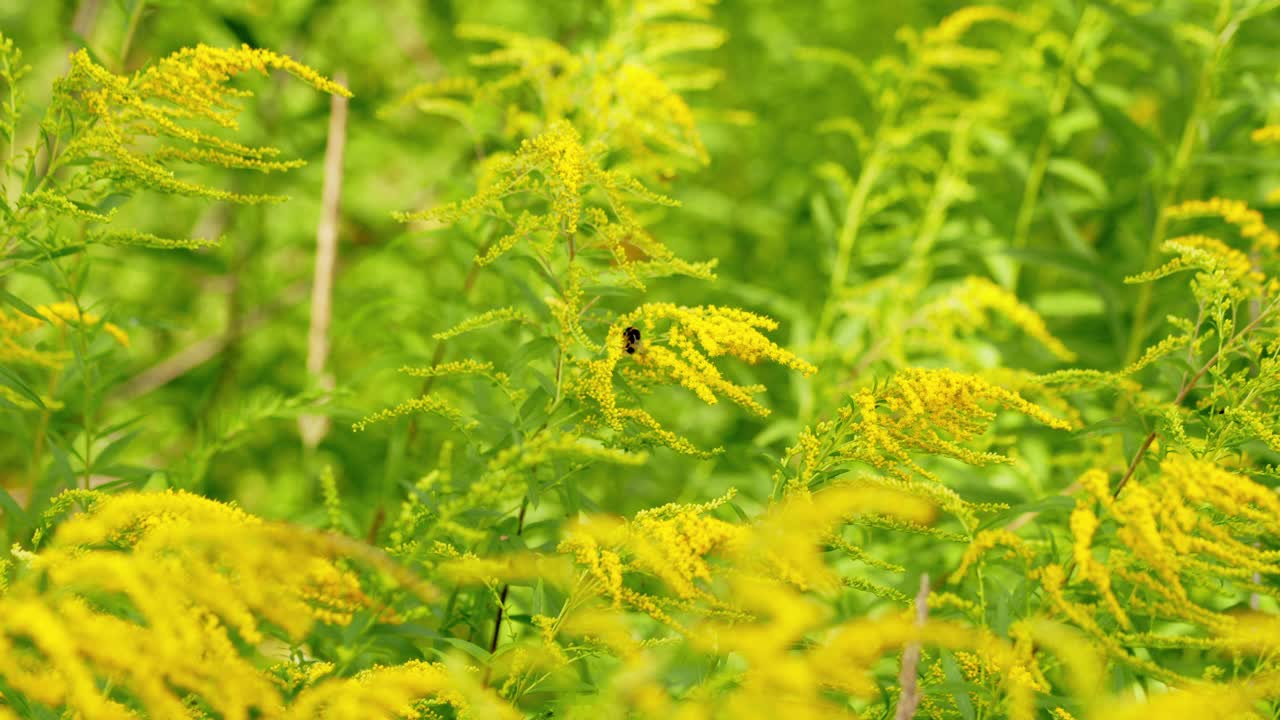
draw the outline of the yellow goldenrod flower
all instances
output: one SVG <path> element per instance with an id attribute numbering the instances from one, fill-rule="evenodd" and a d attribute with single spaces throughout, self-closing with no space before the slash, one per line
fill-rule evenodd
<path id="1" fill-rule="evenodd" d="M 111 323 L 103 323 L 100 317 L 92 313 L 83 312 L 74 304 L 70 302 L 61 302 L 56 304 L 39 306 L 35 309 L 51 324 L 55 326 L 64 326 L 68 324 L 91 325 L 98 325 L 122 346 L 128 347 L 130 343 L 127 334 L 119 327 Z"/>
<path id="2" fill-rule="evenodd" d="M 281 717 L 285 707 L 275 682 L 242 652 L 272 636 L 300 643 L 315 621 L 344 624 L 371 604 L 354 573 L 337 565 L 335 545 L 302 532 L 260 521 L 236 508 L 183 492 L 100 495 L 81 490 L 72 497 L 89 507 L 61 524 L 44 550 L 30 555 L 29 567 L 0 600 L 0 672 L 8 687 L 35 702 L 87 717 L 136 717 L 120 700 L 126 696 L 148 717 L 185 717 L 188 702 L 194 697 L 222 717 Z M 70 504 L 61 500 L 50 511 L 58 514 Z"/>
<path id="3" fill-rule="evenodd" d="M 302 691 L 281 717 L 286 719 L 309 720 L 315 719 L 334 720 L 395 719 L 407 717 L 422 717 L 432 706 L 447 705 L 460 717 L 482 717 L 503 720 L 520 718 L 520 713 L 486 689 L 464 669 L 453 664 L 429 663 L 413 660 L 400 665 L 374 667 L 352 678 L 336 678 L 323 681 Z"/>
<path id="4" fill-rule="evenodd" d="M 1260 212 L 1251 208 L 1245 202 L 1215 197 L 1208 200 L 1190 200 L 1165 209 L 1165 214 L 1175 220 L 1205 217 L 1216 217 L 1229 224 L 1235 226 L 1242 237 L 1251 241 L 1255 250 L 1273 251 L 1280 247 L 1280 234 L 1268 227 Z"/>
<path id="5" fill-rule="evenodd" d="M 295 168 L 299 162 L 275 160 L 276 148 L 250 146 L 199 128 L 203 121 L 228 130 L 238 130 L 239 99 L 249 93 L 230 87 L 231 78 L 250 71 L 284 70 L 322 92 L 349 95 L 349 91 L 285 55 L 248 47 L 221 49 L 201 45 L 179 51 L 130 77 L 113 74 L 95 63 L 84 49 L 71 56 L 71 69 L 60 85 L 54 103 L 94 117 L 94 122 L 82 124 L 54 163 L 58 166 L 85 165 L 84 179 L 67 185 L 85 187 L 95 180 L 110 179 L 121 186 L 148 188 L 170 193 L 249 203 L 283 199 L 229 192 L 179 178 L 168 165 L 175 162 L 270 172 Z M 85 218 L 71 198 L 50 194 L 30 199 L 53 211 Z M 164 138 L 157 148 L 143 139 Z M 147 241 L 146 234 L 131 238 L 135 241 Z M 175 246 L 190 246 L 188 241 L 176 241 Z M 127 240 L 129 235 L 117 235 L 117 240 Z M 142 244 L 161 245 L 155 239 Z"/>
<path id="6" fill-rule="evenodd" d="M 506 307 L 490 310 L 467 319 L 448 329 L 434 334 L 433 338 L 437 340 L 448 340 L 468 332 L 504 322 L 516 322 L 525 323 L 529 321 L 524 313 L 511 307 Z"/>
<path id="7" fill-rule="evenodd" d="M 615 385 L 615 376 L 624 358 L 637 363 L 647 384 L 674 384 L 684 386 L 707 404 L 716 404 L 722 396 L 761 416 L 769 411 L 752 397 L 765 389 L 760 386 L 742 386 L 726 378 L 711 360 L 717 357 L 734 356 L 750 364 L 768 360 L 808 375 L 816 371 L 813 366 L 769 340 L 762 332 L 778 327 L 771 319 L 742 310 L 712 306 L 698 307 L 681 307 L 665 303 L 649 303 L 618 318 L 611 327 L 602 358 L 586 361 L 577 382 L 578 393 L 593 401 L 604 423 L 615 430 L 621 430 L 627 420 L 648 429 L 661 444 L 687 452 L 690 446 L 663 430 L 657 420 L 642 409 L 620 407 Z M 626 333 L 628 327 L 639 330 L 643 348 L 630 342 Z"/>
<path id="8" fill-rule="evenodd" d="M 936 476 L 912 456 L 917 455 L 947 457 L 978 466 L 1010 461 L 998 453 L 977 451 L 965 445 L 987 432 L 997 413 L 988 406 L 1005 407 L 1054 428 L 1068 429 L 1072 426 L 1010 390 L 977 377 L 952 371 L 910 368 L 897 374 L 883 388 L 858 390 L 851 403 L 839 409 L 837 417 L 802 432 L 798 444 L 788 450 L 786 458 L 787 471 L 777 477 L 788 492 L 804 491 L 825 471 L 846 467 L 853 462 L 865 464 L 888 475 L 897 489 L 924 497 L 939 507 L 957 516 L 968 528 L 976 525 L 975 511 L 980 510 L 938 482 Z"/>
<path id="9" fill-rule="evenodd" d="M 1280 143 L 1280 124 L 1275 125 L 1270 125 L 1259 128 L 1253 131 L 1250 136 L 1251 140 L 1258 143 Z"/>
<path id="10" fill-rule="evenodd" d="M 407 400 L 391 408 L 387 408 L 364 417 L 353 424 L 352 429 L 357 432 L 362 431 L 370 425 L 382 421 L 391 419 L 418 412 L 423 412 L 439 415 L 447 419 L 454 425 L 461 428 L 471 427 L 475 425 L 475 421 L 466 420 L 458 409 L 446 400 L 440 397 L 430 394 Z"/>
<path id="11" fill-rule="evenodd" d="M 1031 308 L 1020 301 L 1016 295 L 985 278 L 970 277 L 943 298 L 922 309 L 923 324 L 931 342 L 937 342 L 958 330 L 970 333 L 989 324 L 988 313 L 994 313 L 1004 317 L 1016 327 L 1041 344 L 1057 358 L 1068 362 L 1075 359 L 1075 354 L 1049 332 L 1043 319 Z"/>

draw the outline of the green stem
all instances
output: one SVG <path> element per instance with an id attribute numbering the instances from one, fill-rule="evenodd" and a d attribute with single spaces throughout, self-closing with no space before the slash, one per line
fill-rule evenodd
<path id="1" fill-rule="evenodd" d="M 1214 52 L 1201 70 L 1193 103 L 1183 128 L 1172 166 L 1168 170 L 1164 191 L 1155 210 L 1157 214 L 1147 246 L 1143 267 L 1148 268 L 1155 264 L 1166 236 L 1168 220 L 1165 210 L 1175 202 L 1192 159 L 1203 113 L 1211 99 L 1213 76 L 1238 27 L 1238 21 L 1227 21 L 1225 11 L 1220 19 Z M 1134 363 L 1141 352 L 1146 335 L 1147 317 L 1150 311 L 1153 289 L 1152 283 L 1145 283 L 1140 286 L 1128 345 L 1123 365 Z M 1231 6 L 1228 1 L 1223 7 L 1226 11 Z"/>
<path id="2" fill-rule="evenodd" d="M 1260 311 L 1256 318 L 1240 331 L 1220 345 L 1219 350 L 1184 382 L 1172 403 L 1174 407 L 1180 406 L 1196 386 L 1199 380 L 1231 350 L 1254 330 L 1280 306 L 1280 300 Z M 1132 459 L 1124 474 L 1113 491 L 1113 497 L 1117 497 L 1130 479 L 1135 473 L 1140 462 L 1157 437 L 1157 431 L 1153 430 L 1147 435 Z"/>
<path id="3" fill-rule="evenodd" d="M 956 190 L 961 182 L 962 171 L 957 169 L 966 166 L 969 156 L 969 140 L 974 121 L 967 113 L 957 118 L 950 133 L 951 142 L 945 164 L 939 172 L 907 260 L 908 272 L 904 273 L 908 280 L 918 282 L 920 287 L 927 285 L 929 265 L 928 256 L 941 233 L 948 210 L 956 196 Z"/>
<path id="4" fill-rule="evenodd" d="M 141 16 L 146 4 L 146 0 L 136 0 L 135 4 L 130 12 L 125 34 L 122 40 L 117 63 L 119 73 L 124 74 L 127 56 L 133 42 L 140 20 Z"/>
<path id="5" fill-rule="evenodd" d="M 837 298 L 846 283 L 852 262 L 853 253 L 864 219 L 864 215 L 869 197 L 885 167 L 887 160 L 888 135 L 896 126 L 904 97 L 909 93 L 916 69 L 912 66 L 907 71 L 900 88 L 889 94 L 885 109 L 880 122 L 870 143 L 871 153 L 864 163 L 846 208 L 844 219 L 837 240 L 836 256 L 833 265 L 827 294 L 822 307 L 814 336 L 815 344 L 821 347 L 826 345 L 825 339 L 833 324 Z"/>
<path id="6" fill-rule="evenodd" d="M 504 617 L 505 606 L 510 588 L 510 584 L 504 584 L 501 589 L 496 614 L 493 631 L 488 647 L 488 651 L 491 656 L 496 651 L 500 637 L 500 633 Z M 519 512 L 516 536 L 521 536 L 523 532 L 527 510 L 529 502 L 527 494 L 522 500 Z M 488 684 L 491 672 L 491 666 L 487 666 L 485 672 L 484 685 Z"/>
<path id="7" fill-rule="evenodd" d="M 1091 5 L 1083 11 L 1075 29 L 1056 79 L 1054 91 L 1047 109 L 1047 119 L 1031 163 L 1015 223 L 1013 246 L 1016 250 L 1027 247 L 1031 227 L 1053 147 L 1050 123 L 1064 111 L 1075 76 L 1075 72 L 1083 47 L 1083 39 L 1095 21 L 1096 9 Z M 1019 266 L 1014 273 L 1015 287 Z"/>

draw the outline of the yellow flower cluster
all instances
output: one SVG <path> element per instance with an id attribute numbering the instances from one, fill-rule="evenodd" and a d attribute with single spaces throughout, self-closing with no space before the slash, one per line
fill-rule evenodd
<path id="1" fill-rule="evenodd" d="M 1207 217 L 1216 217 L 1229 224 L 1235 226 L 1242 237 L 1251 241 L 1253 250 L 1274 251 L 1280 247 L 1280 234 L 1268 227 L 1261 213 L 1241 201 L 1215 197 L 1208 200 L 1193 200 L 1184 202 L 1165 209 L 1165 214 L 1172 219 L 1179 220 Z"/>
<path id="2" fill-rule="evenodd" d="M 278 200 L 282 198 L 239 194 L 181 179 L 167 166 L 175 162 L 271 172 L 298 167 L 301 161 L 277 161 L 278 149 L 246 145 L 198 128 L 202 121 L 230 130 L 237 130 L 238 99 L 250 93 L 228 85 L 233 77 L 251 71 L 284 70 L 322 92 L 349 95 L 348 91 L 295 60 L 271 51 L 251 48 L 221 49 L 202 45 L 178 51 L 130 78 L 113 74 L 95 63 L 84 49 L 72 55 L 70 72 L 59 84 L 54 103 L 93 116 L 94 122 L 81 124 L 49 170 L 72 164 L 86 164 L 89 179 L 110 179 L 125 187 L 148 188 L 170 193 L 249 203 Z M 46 207 L 66 207 L 75 198 L 51 197 Z M 87 187 L 91 182 L 69 182 L 68 187 Z"/>
<path id="3" fill-rule="evenodd" d="M 706 559 L 708 555 L 735 542 L 741 534 L 741 527 L 708 516 L 707 512 L 729 500 L 732 493 L 716 501 L 698 505 L 671 504 L 637 513 L 630 526 L 630 544 L 634 557 L 633 564 L 636 569 L 651 573 L 663 581 L 669 589 L 682 599 L 707 597 L 694 583 L 711 581 L 711 571 Z"/>
<path id="4" fill-rule="evenodd" d="M 521 715 L 482 686 L 466 669 L 455 665 L 412 660 L 400 665 L 377 666 L 348 679 L 333 679 L 302 691 L 281 717 L 291 720 L 398 720 L 402 719 L 423 720 L 444 717 L 468 717 L 516 720 Z M 440 712 L 446 705 L 451 712 Z"/>
<path id="5" fill-rule="evenodd" d="M 384 409 L 369 415 L 353 423 L 352 429 L 357 432 L 362 431 L 372 424 L 414 413 L 423 412 L 438 415 L 447 419 L 456 427 L 464 428 L 473 427 L 476 422 L 466 420 L 458 409 L 445 399 L 435 395 L 429 394 L 407 400 L 393 407 Z"/>
<path id="6" fill-rule="evenodd" d="M 937 345 L 941 338 L 950 338 L 958 332 L 972 333 L 989 325 L 989 313 L 995 313 L 1005 318 L 1016 327 L 1038 342 L 1057 358 L 1064 361 L 1075 360 L 1075 354 L 1058 339 L 1051 334 L 1039 314 L 1018 299 L 1015 294 L 985 278 L 975 276 L 967 278 L 951 292 L 922 310 L 922 327 L 927 328 L 928 341 Z M 960 346 L 962 342 L 942 340 L 942 344 Z"/>
<path id="7" fill-rule="evenodd" d="M 1034 691 L 1046 687 L 1034 660 L 985 631 L 942 620 L 919 623 L 904 612 L 874 619 L 859 619 L 831 625 L 821 605 L 780 585 L 755 581 L 736 581 L 731 587 L 754 612 L 758 622 L 705 624 L 693 641 L 700 647 L 719 652 L 732 651 L 743 658 L 747 666 L 735 686 L 714 700 L 724 712 L 716 717 L 761 718 L 774 717 L 821 718 L 854 718 L 840 697 L 875 698 L 881 691 L 873 671 L 886 654 L 912 643 L 955 650 L 968 649 L 998 671 L 989 681 L 1004 690 L 1004 716 L 1021 720 L 1034 718 Z"/>
<path id="8" fill-rule="evenodd" d="M 337 623 L 347 622 L 354 611 L 368 604 L 356 578 L 320 556 L 301 562 L 253 548 L 282 532 L 237 508 L 189 493 L 171 491 L 164 493 L 139 493 L 104 496 L 92 504 L 90 512 L 73 518 L 60 525 L 48 550 L 55 558 L 61 551 L 77 563 L 84 562 L 90 574 L 101 555 L 80 553 L 79 548 L 127 547 L 133 550 L 127 564 L 141 565 L 151 553 L 166 556 L 166 566 L 176 561 L 190 561 L 189 572 L 205 574 L 211 591 L 225 583 L 212 577 L 225 574 L 216 562 L 207 568 L 200 564 L 213 561 L 203 553 L 217 551 L 216 545 L 228 537 L 243 536 L 246 546 L 241 554 L 245 563 L 291 563 L 289 572 L 271 569 L 272 576 L 298 601 L 290 604 L 288 597 L 278 597 L 271 608 L 270 591 L 255 592 L 246 586 L 239 595 L 251 603 L 236 615 L 249 620 L 249 612 L 264 614 L 279 626 L 304 632 L 310 617 L 326 617 Z M 57 562 L 44 558 L 41 564 L 55 574 L 63 572 Z M 303 537 L 278 550 L 282 554 L 302 547 Z M 250 638 L 260 634 L 251 624 L 239 629 Z M 236 599 L 228 598 L 211 607 L 226 607 Z M 252 604 L 260 596 L 263 608 Z M 299 613 L 299 607 L 310 608 Z"/>
<path id="9" fill-rule="evenodd" d="M 1071 425 L 1015 393 L 976 376 L 945 369 L 910 368 L 896 374 L 884 387 L 859 390 L 832 420 L 823 421 L 801 432 L 797 444 L 789 449 L 785 458 L 787 469 L 775 478 L 789 493 L 802 492 L 816 484 L 828 471 L 843 469 L 857 462 L 887 474 L 894 486 L 921 495 L 961 519 L 966 527 L 976 524 L 972 512 L 983 507 L 963 501 L 955 492 L 934 481 L 937 476 L 914 459 L 913 455 L 944 457 L 979 466 L 1009 461 L 1001 454 L 973 449 L 966 445 L 986 434 L 997 414 L 991 407 L 1010 409 L 1055 429 L 1070 429 Z"/>
<path id="10" fill-rule="evenodd" d="M 118 326 L 109 322 L 103 322 L 101 317 L 93 313 L 81 311 L 73 302 L 60 302 L 52 304 L 35 306 L 34 311 L 39 317 L 0 309 L 0 359 L 17 364 L 29 364 L 54 369 L 61 367 L 69 357 L 69 353 L 45 351 L 29 348 L 17 342 L 16 337 L 32 332 L 47 324 L 54 327 L 65 328 L 69 326 L 98 326 L 125 348 L 131 344 L 128 335 Z"/>
<path id="11" fill-rule="evenodd" d="M 70 350 L 44 349 L 21 337 L 47 326 L 64 329 L 71 327 L 85 328 L 91 326 L 101 329 L 123 347 L 129 347 L 130 339 L 123 329 L 113 323 L 106 322 L 97 314 L 81 311 L 73 302 L 60 302 L 28 308 L 25 313 L 0 309 L 0 362 L 14 366 L 30 366 L 56 372 L 62 369 L 73 356 Z M 30 410 L 61 407 L 61 403 L 52 397 L 20 393 L 4 384 L 0 389 L 0 399 L 20 408 Z M 64 336 L 60 344 L 65 346 L 69 343 Z"/>
<path id="12" fill-rule="evenodd" d="M 1251 134 L 1251 140 L 1257 143 L 1280 143 L 1280 125 L 1269 125 L 1254 130 Z"/>
<path id="13" fill-rule="evenodd" d="M 70 324 L 85 325 L 98 325 L 123 347 L 128 347 L 130 343 L 128 336 L 120 327 L 110 323 L 103 323 L 100 317 L 95 314 L 81 311 L 75 304 L 68 302 L 61 302 L 56 304 L 39 306 L 35 309 L 52 325 L 56 327 L 64 327 Z"/>
<path id="14" fill-rule="evenodd" d="M 486 311 L 475 316 L 468 318 L 448 329 L 434 334 L 433 338 L 437 340 L 447 340 L 472 331 L 505 322 L 517 322 L 521 323 L 528 322 L 526 315 L 522 312 L 512 307 L 505 307 Z"/>
<path id="15" fill-rule="evenodd" d="M 1202 235 L 1188 235 L 1164 241 L 1162 248 L 1165 252 L 1177 254 L 1175 258 L 1160 267 L 1125 279 L 1126 283 L 1145 283 L 1185 270 L 1195 269 L 1200 271 L 1193 284 L 1193 291 L 1198 297 L 1210 302 L 1225 299 L 1242 300 L 1255 296 L 1265 277 L 1261 272 L 1257 271 L 1248 255 L 1214 238 Z"/>
<path id="16" fill-rule="evenodd" d="M 456 29 L 460 38 L 497 46 L 471 57 L 471 64 L 491 78 L 458 78 L 430 81 L 412 89 L 396 105 L 414 105 L 423 111 L 456 118 L 474 130 L 477 120 L 476 105 L 500 106 L 510 98 L 502 129 L 507 137 L 532 136 L 566 120 L 583 128 L 618 152 L 621 166 L 641 177 L 664 177 L 673 172 L 677 160 L 705 165 L 707 157 L 692 111 L 680 92 L 707 88 L 719 80 L 719 72 L 689 64 L 687 52 L 713 49 L 724 43 L 725 33 L 704 21 L 711 15 L 704 2 L 621 3 L 613 30 L 594 52 L 579 54 L 551 40 L 487 25 L 465 24 Z M 519 102 L 527 94 L 536 98 L 536 106 L 530 109 Z M 678 62 L 666 62 L 668 56 L 683 55 Z"/>
<path id="17" fill-rule="evenodd" d="M 620 432 L 628 422 L 641 427 L 649 438 L 683 452 L 690 452 L 692 446 L 667 432 L 655 418 L 643 409 L 621 407 L 615 384 L 620 364 L 628 360 L 628 377 L 643 385 L 680 385 L 708 404 L 716 404 L 722 396 L 760 416 L 769 413 L 753 396 L 764 390 L 763 386 L 741 386 L 726 377 L 711 359 L 730 355 L 753 365 L 765 359 L 808 375 L 817 368 L 769 340 L 762 332 L 777 329 L 774 320 L 739 309 L 714 306 L 682 307 L 667 303 L 649 303 L 619 317 L 611 326 L 603 357 L 584 362 L 577 383 L 578 393 L 592 401 L 605 425 Z M 639 332 L 639 340 L 628 335 L 628 329 Z"/>
<path id="18" fill-rule="evenodd" d="M 935 517 L 934 507 L 926 501 L 891 489 L 864 484 L 838 484 L 815 494 L 792 496 L 749 526 L 737 525 L 709 517 L 707 513 L 732 499 L 733 493 L 703 504 L 671 504 L 638 513 L 632 521 L 622 524 L 601 517 L 577 525 L 560 545 L 560 550 L 574 554 L 576 561 L 587 568 L 612 600 L 635 600 L 621 584 L 625 573 L 638 572 L 654 575 L 681 600 L 697 600 L 717 608 L 727 603 L 709 592 L 717 567 L 708 561 L 710 555 L 722 556 L 728 564 L 719 569 L 766 578 L 806 591 L 816 589 L 831 593 L 842 585 L 817 551 L 834 525 L 859 514 L 887 514 L 912 522 L 928 523 Z"/>
<path id="19" fill-rule="evenodd" d="M 235 508 L 184 492 L 100 496 L 86 512 L 64 521 L 46 548 L 28 556 L 27 566 L 0 601 L 0 672 L 9 687 L 34 702 L 89 718 L 137 718 L 131 706 L 151 717 L 187 717 L 187 702 L 194 697 L 222 718 L 283 717 L 285 709 L 274 682 L 237 648 L 258 646 L 271 635 L 296 643 L 307 634 L 315 620 L 342 624 L 370 603 L 353 574 L 340 568 L 325 544 L 301 532 L 265 523 Z"/>
<path id="20" fill-rule="evenodd" d="M 714 263 L 689 263 L 676 258 L 670 249 L 644 230 L 631 205 L 638 201 L 673 206 L 673 201 L 649 190 L 628 174 L 601 167 L 599 146 L 586 147 L 577 129 L 567 122 L 557 122 L 535 137 L 525 140 L 515 154 L 495 156 L 489 163 L 478 191 L 469 198 L 421 212 L 396 214 L 398 220 L 452 223 L 476 214 L 490 213 L 510 224 L 508 232 L 483 247 L 476 255 L 476 264 L 488 265 L 523 242 L 529 245 L 539 257 L 550 259 L 561 246 L 571 259 L 585 250 L 599 250 L 611 257 L 621 280 L 643 288 L 643 278 L 678 273 L 707 278 Z M 571 314 L 576 318 L 579 308 L 574 307 Z"/>
<path id="21" fill-rule="evenodd" d="M 996 50 L 973 47 L 962 43 L 963 36 L 975 25 L 981 23 L 997 23 L 1024 28 L 1029 25 L 1028 19 L 1007 9 L 992 5 L 972 5 L 960 9 L 945 18 L 936 26 L 923 32 L 917 52 L 922 65 L 944 69 L 984 67 L 998 64 L 1002 54 Z"/>
<path id="22" fill-rule="evenodd" d="M 229 129 L 237 129 L 237 110 L 231 97 L 243 96 L 243 92 L 227 93 L 227 85 L 233 77 L 252 71 L 266 75 L 271 70 L 283 70 L 323 93 L 351 97 L 347 89 L 323 76 L 311 68 L 287 56 L 268 50 L 243 45 L 239 48 L 214 48 L 201 44 L 191 48 L 183 48 L 139 73 L 136 79 L 138 92 L 146 96 L 165 99 L 173 105 L 166 113 L 179 118 L 203 117 Z"/>
<path id="23" fill-rule="evenodd" d="M 937 509 L 931 500 L 891 487 L 884 487 L 872 482 L 838 481 L 816 492 L 796 491 L 754 523 L 751 533 L 739 544 L 736 560 L 739 567 L 752 569 L 758 574 L 778 579 L 797 589 L 807 591 L 815 590 L 830 595 L 847 582 L 833 573 L 816 549 L 831 542 L 839 534 L 832 529 L 857 517 L 892 518 L 899 522 L 925 527 L 936 519 Z"/>
<path id="24" fill-rule="evenodd" d="M 643 612 L 667 626 L 683 632 L 691 632 L 672 612 L 678 610 L 700 614 L 744 618 L 749 603 L 726 590 L 723 581 L 741 582 L 744 574 L 802 588 L 818 586 L 830 590 L 840 586 L 815 550 L 833 523 L 845 516 L 877 509 L 908 514 L 918 519 L 930 517 L 930 509 L 896 495 L 890 500 L 885 491 L 873 488 L 833 488 L 815 497 L 789 502 L 750 527 L 711 518 L 707 513 L 731 500 L 733 493 L 703 504 L 671 504 L 640 512 L 627 523 L 597 516 L 576 524 L 559 545 L 559 551 L 570 554 L 591 581 L 592 590 L 609 600 L 613 608 L 625 607 Z M 655 576 L 673 597 L 635 590 L 625 579 L 643 575 Z"/>
<path id="25" fill-rule="evenodd" d="M 1078 480 L 1086 495 L 1078 499 L 1069 521 L 1072 538 L 1071 563 L 1065 566 L 1054 562 L 1041 563 L 1041 555 L 1027 542 L 1004 529 L 980 532 L 967 551 L 952 581 L 957 581 L 995 547 L 1006 548 L 1007 556 L 1020 558 L 1029 566 L 1028 577 L 1038 580 L 1056 609 L 1112 658 L 1168 682 L 1186 682 L 1185 678 L 1131 650 L 1130 646 L 1150 648 L 1181 647 L 1269 653 L 1273 646 L 1257 642 L 1259 627 L 1232 614 L 1220 612 L 1214 598 L 1224 593 L 1273 593 L 1256 576 L 1280 574 L 1280 552 L 1260 544 L 1261 539 L 1280 536 L 1280 499 L 1269 488 L 1208 461 L 1172 453 L 1161 460 L 1159 473 L 1144 482 L 1131 480 L 1117 497 L 1105 472 L 1089 470 Z M 1073 599 L 1071 581 L 1093 585 L 1101 604 Z M 1134 631 L 1140 625 L 1182 629 L 1174 634 Z M 1116 526 L 1114 532 L 1099 533 L 1104 523 Z"/>
<path id="26" fill-rule="evenodd" d="M 688 158 L 705 165 L 709 160 L 691 110 L 685 100 L 654 71 L 642 65 L 624 61 L 615 73 L 595 75 L 591 88 L 591 107 L 599 111 L 589 114 L 595 133 L 613 145 L 624 149 L 633 161 L 634 171 L 643 176 L 656 172 L 674 172 L 666 158 L 672 156 Z M 648 167 L 660 159 L 664 161 L 665 167 Z"/>
<path id="27" fill-rule="evenodd" d="M 1255 547 L 1252 538 L 1280 536 L 1280 499 L 1268 489 L 1243 476 L 1224 470 L 1210 462 L 1174 453 L 1163 460 L 1155 483 L 1129 483 L 1119 498 L 1113 498 L 1105 474 L 1092 473 L 1082 477 L 1081 484 L 1120 526 L 1115 535 L 1122 547 L 1111 549 L 1108 564 L 1110 571 L 1142 594 L 1131 606 L 1159 615 L 1168 615 L 1219 630 L 1231 624 L 1228 618 L 1195 604 L 1185 583 L 1201 584 L 1208 578 L 1253 588 L 1252 573 L 1280 574 L 1280 552 Z M 1088 547 L 1088 537 L 1077 536 L 1077 545 Z"/>
<path id="28" fill-rule="evenodd" d="M 469 359 L 465 360 L 446 362 L 427 367 L 417 367 L 405 366 L 400 368 L 400 372 L 415 377 L 427 378 L 454 375 L 481 375 L 493 377 L 505 377 L 502 373 L 493 374 L 493 363 L 486 361 L 479 361 Z"/>

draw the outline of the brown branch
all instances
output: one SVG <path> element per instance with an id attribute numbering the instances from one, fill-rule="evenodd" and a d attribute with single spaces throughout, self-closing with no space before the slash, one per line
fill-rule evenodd
<path id="1" fill-rule="evenodd" d="M 901 691 L 895 714 L 895 720 L 911 720 L 914 716 L 921 699 L 917 681 L 918 667 L 921 655 L 921 642 L 917 640 L 909 643 L 904 649 L 899 681 Z M 919 590 L 915 600 L 916 619 L 915 625 L 922 628 L 926 624 L 928 613 L 928 598 L 930 590 L 929 575 L 921 574 Z"/>
<path id="2" fill-rule="evenodd" d="M 347 121 L 348 98 L 335 94 L 332 98 L 325 157 L 320 219 L 317 226 L 315 259 L 311 299 L 311 314 L 308 340 L 307 371 L 325 391 L 332 390 L 334 384 L 333 375 L 324 371 L 330 350 L 330 333 L 334 277 L 338 248 L 338 235 Z M 306 448 L 314 448 L 329 431 L 329 416 L 308 414 L 298 417 L 299 432 Z M 335 81 L 342 86 L 346 84 L 345 73 L 340 72 L 335 75 Z"/>
<path id="3" fill-rule="evenodd" d="M 1269 307 L 1258 313 L 1254 319 L 1224 345 L 1184 383 L 1173 402 L 1173 406 L 1179 406 L 1187 397 L 1203 375 L 1209 371 L 1228 351 L 1232 350 L 1239 341 L 1251 332 L 1277 307 L 1274 301 Z M 1113 497 L 1117 497 L 1129 480 L 1135 473 L 1140 462 L 1157 437 L 1157 433 L 1154 429 L 1145 438 L 1113 492 Z"/>
<path id="4" fill-rule="evenodd" d="M 234 331 L 203 339 L 189 346 L 176 354 L 138 374 L 121 386 L 114 395 L 117 400 L 128 401 L 149 393 L 173 381 L 217 355 L 235 340 L 271 320 L 282 310 L 299 302 L 306 292 L 306 282 L 299 282 L 287 288 L 273 305 L 253 311 Z"/>
<path id="5" fill-rule="evenodd" d="M 1200 378 L 1218 362 L 1224 353 L 1232 349 L 1237 341 L 1256 328 L 1266 316 L 1274 310 L 1277 305 L 1273 304 L 1264 310 L 1257 310 L 1251 322 L 1234 337 L 1189 378 L 1185 380 L 1173 402 L 1174 407 L 1180 405 L 1194 388 Z M 1117 497 L 1129 480 L 1136 472 L 1138 466 L 1151 446 L 1157 438 L 1157 432 L 1153 430 L 1145 438 L 1127 467 L 1125 472 L 1113 492 L 1113 497 Z M 1031 511 L 1021 515 L 1007 525 L 1005 529 L 1012 532 L 1024 527 L 1039 515 L 1039 511 Z M 1080 486 L 1078 482 L 1074 482 L 1058 494 L 1069 495 L 1079 490 Z M 1194 345 L 1188 352 L 1194 352 Z"/>

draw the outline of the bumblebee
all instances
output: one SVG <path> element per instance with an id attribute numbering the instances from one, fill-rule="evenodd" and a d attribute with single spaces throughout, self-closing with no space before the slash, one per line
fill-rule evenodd
<path id="1" fill-rule="evenodd" d="M 641 341 L 641 333 L 639 329 L 633 326 L 629 326 L 623 330 L 624 350 L 627 354 L 634 354 L 638 351 L 643 351 L 643 347 Z"/>

